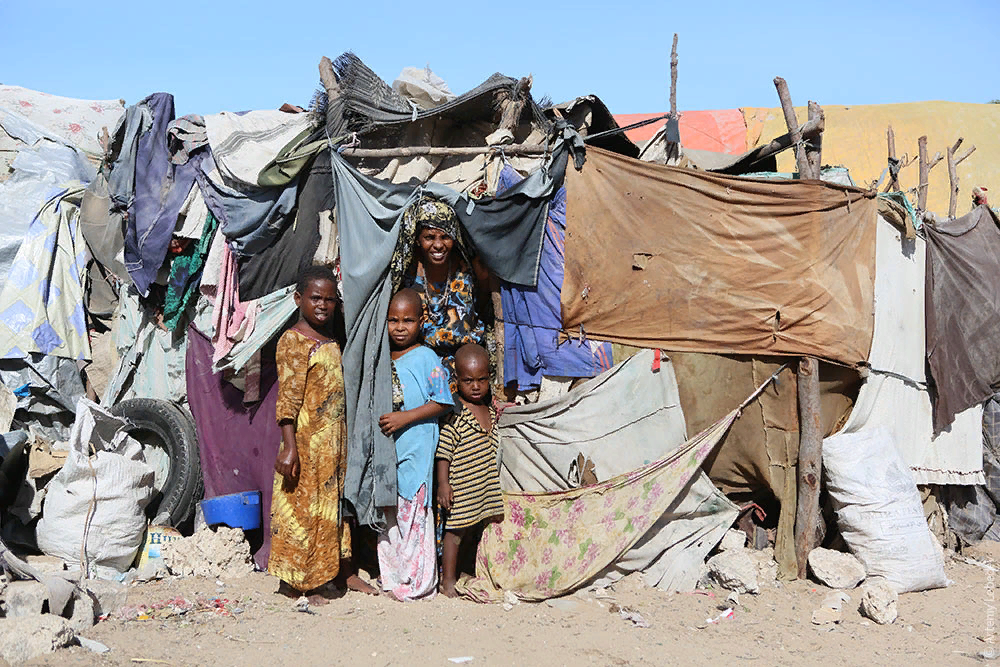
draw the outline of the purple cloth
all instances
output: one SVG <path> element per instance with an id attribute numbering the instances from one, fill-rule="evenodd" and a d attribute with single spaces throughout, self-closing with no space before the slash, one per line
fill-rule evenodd
<path id="1" fill-rule="evenodd" d="M 193 185 L 201 156 L 193 156 L 185 165 L 175 165 L 170 162 L 167 129 L 174 116 L 174 102 L 172 94 L 156 93 L 143 100 L 153 115 L 152 125 L 138 140 L 135 167 L 135 197 L 129 213 L 124 240 L 124 252 L 125 266 L 138 291 L 145 297 L 165 258 L 169 243 L 175 229 L 179 212 Z"/>
<path id="2" fill-rule="evenodd" d="M 275 462 L 281 442 L 281 433 L 276 421 L 276 406 L 278 387 L 276 367 L 273 362 L 261 364 L 261 401 L 251 406 L 243 405 L 244 394 L 212 371 L 212 342 L 191 325 L 188 331 L 186 374 L 189 407 L 196 423 L 206 498 L 247 491 L 261 491 L 263 545 L 254 554 L 255 561 L 260 569 L 266 569 L 270 547 L 270 513 Z"/>
<path id="3" fill-rule="evenodd" d="M 566 190 L 561 186 L 553 195 L 549 206 L 541 254 L 537 287 L 501 282 L 501 295 L 504 326 L 504 382 L 516 381 L 519 390 L 538 388 L 543 376 L 594 377 L 612 366 L 612 351 L 610 342 L 593 346 L 589 341 L 559 341 L 559 333 L 562 328 L 560 295 L 564 277 L 565 249 Z M 521 180 L 520 176 L 508 165 L 501 173 L 497 191 L 506 190 Z"/>

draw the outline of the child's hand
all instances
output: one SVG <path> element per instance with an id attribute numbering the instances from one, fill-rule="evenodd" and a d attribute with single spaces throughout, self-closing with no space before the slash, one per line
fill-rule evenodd
<path id="1" fill-rule="evenodd" d="M 453 500 L 453 492 L 450 483 L 446 482 L 440 482 L 438 486 L 437 495 L 437 501 L 440 506 L 446 510 L 450 510 Z"/>
<path id="2" fill-rule="evenodd" d="M 275 463 L 275 470 L 287 479 L 292 480 L 297 479 L 300 473 L 300 460 L 297 452 L 297 448 L 291 447 L 283 446 L 279 454 Z"/>
<path id="3" fill-rule="evenodd" d="M 400 412 L 391 412 L 381 416 L 379 420 L 379 425 L 381 430 L 384 435 L 389 436 L 400 430 L 409 424 L 409 420 Z"/>

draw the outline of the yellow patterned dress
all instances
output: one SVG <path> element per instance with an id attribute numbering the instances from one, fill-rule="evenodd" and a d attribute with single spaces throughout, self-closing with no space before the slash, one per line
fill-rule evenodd
<path id="1" fill-rule="evenodd" d="M 351 558 L 351 541 L 349 527 L 340 519 L 340 498 L 346 467 L 346 423 L 343 374 L 340 349 L 336 342 L 315 340 L 296 330 L 288 329 L 279 340 L 276 356 L 279 383 L 276 416 L 279 423 L 286 419 L 294 421 L 296 428 L 296 441 L 301 471 L 297 481 L 289 482 L 280 474 L 275 473 L 271 513 L 272 542 L 268 566 L 269 572 L 299 591 L 308 591 L 328 582 L 339 573 L 341 559 Z"/>

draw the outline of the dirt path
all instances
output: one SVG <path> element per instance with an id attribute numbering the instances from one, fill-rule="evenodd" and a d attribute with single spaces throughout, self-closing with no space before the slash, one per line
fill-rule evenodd
<path id="1" fill-rule="evenodd" d="M 39 665 L 285 665 L 450 665 L 449 658 L 472 657 L 467 665 L 653 665 L 674 664 L 719 666 L 739 662 L 786 665 L 923 664 L 974 664 L 978 653 L 990 649 L 987 633 L 996 629 L 986 603 L 995 604 L 994 574 L 976 566 L 951 560 L 945 568 L 953 584 L 946 589 L 900 596 L 899 617 L 893 625 L 878 626 L 858 614 L 859 591 L 853 591 L 840 626 L 812 626 L 811 616 L 829 590 L 812 582 L 795 582 L 762 590 L 759 596 L 743 595 L 733 617 L 708 625 L 706 619 L 717 616 L 728 591 L 708 591 L 714 595 L 662 593 L 645 587 L 635 576 L 618 583 L 612 593 L 618 603 L 638 610 L 651 626 L 643 629 L 609 612 L 608 601 L 585 595 L 570 596 L 556 606 L 520 603 L 507 612 L 499 605 L 482 605 L 440 597 L 429 602 L 404 604 L 352 593 L 308 614 L 293 611 L 289 600 L 276 596 L 277 580 L 260 573 L 218 585 L 213 579 L 174 579 L 135 586 L 129 593 L 128 604 L 151 603 L 177 597 L 227 600 L 232 617 L 209 611 L 195 611 L 165 619 L 101 622 L 85 635 L 111 647 L 111 652 L 101 656 L 74 646 L 28 664 Z M 999 549 L 978 555 L 982 559 L 1000 555 Z"/>

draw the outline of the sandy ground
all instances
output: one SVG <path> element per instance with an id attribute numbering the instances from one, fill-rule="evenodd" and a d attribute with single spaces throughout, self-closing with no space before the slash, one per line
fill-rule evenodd
<path id="1" fill-rule="evenodd" d="M 881 627 L 858 614 L 859 590 L 854 590 L 840 625 L 814 626 L 810 616 L 830 590 L 811 582 L 798 581 L 764 589 L 758 596 L 742 595 L 732 618 L 709 624 L 725 603 L 727 591 L 713 590 L 703 594 L 667 594 L 645 587 L 635 575 L 617 584 L 611 593 L 619 604 L 637 609 L 651 627 L 640 628 L 609 611 L 610 601 L 587 593 L 570 596 L 556 605 L 520 603 L 511 609 L 444 598 L 405 604 L 352 592 L 309 614 L 293 611 L 291 602 L 276 595 L 277 580 L 263 573 L 218 584 L 215 579 L 177 578 L 134 586 L 129 590 L 128 604 L 149 604 L 172 598 L 222 598 L 233 615 L 197 610 L 166 619 L 102 621 L 84 636 L 109 645 L 111 652 L 100 656 L 75 645 L 27 664 L 38 665 L 245 665 L 249 664 L 346 665 L 451 665 L 450 658 L 472 657 L 468 665 L 719 665 L 748 662 L 783 665 L 816 664 L 971 664 L 982 661 L 976 655 L 997 645 L 988 642 L 995 631 L 995 574 L 977 566 L 950 559 L 945 568 L 952 585 L 945 589 L 901 595 L 897 622 Z M 1000 562 L 1000 543 L 970 555 Z"/>

